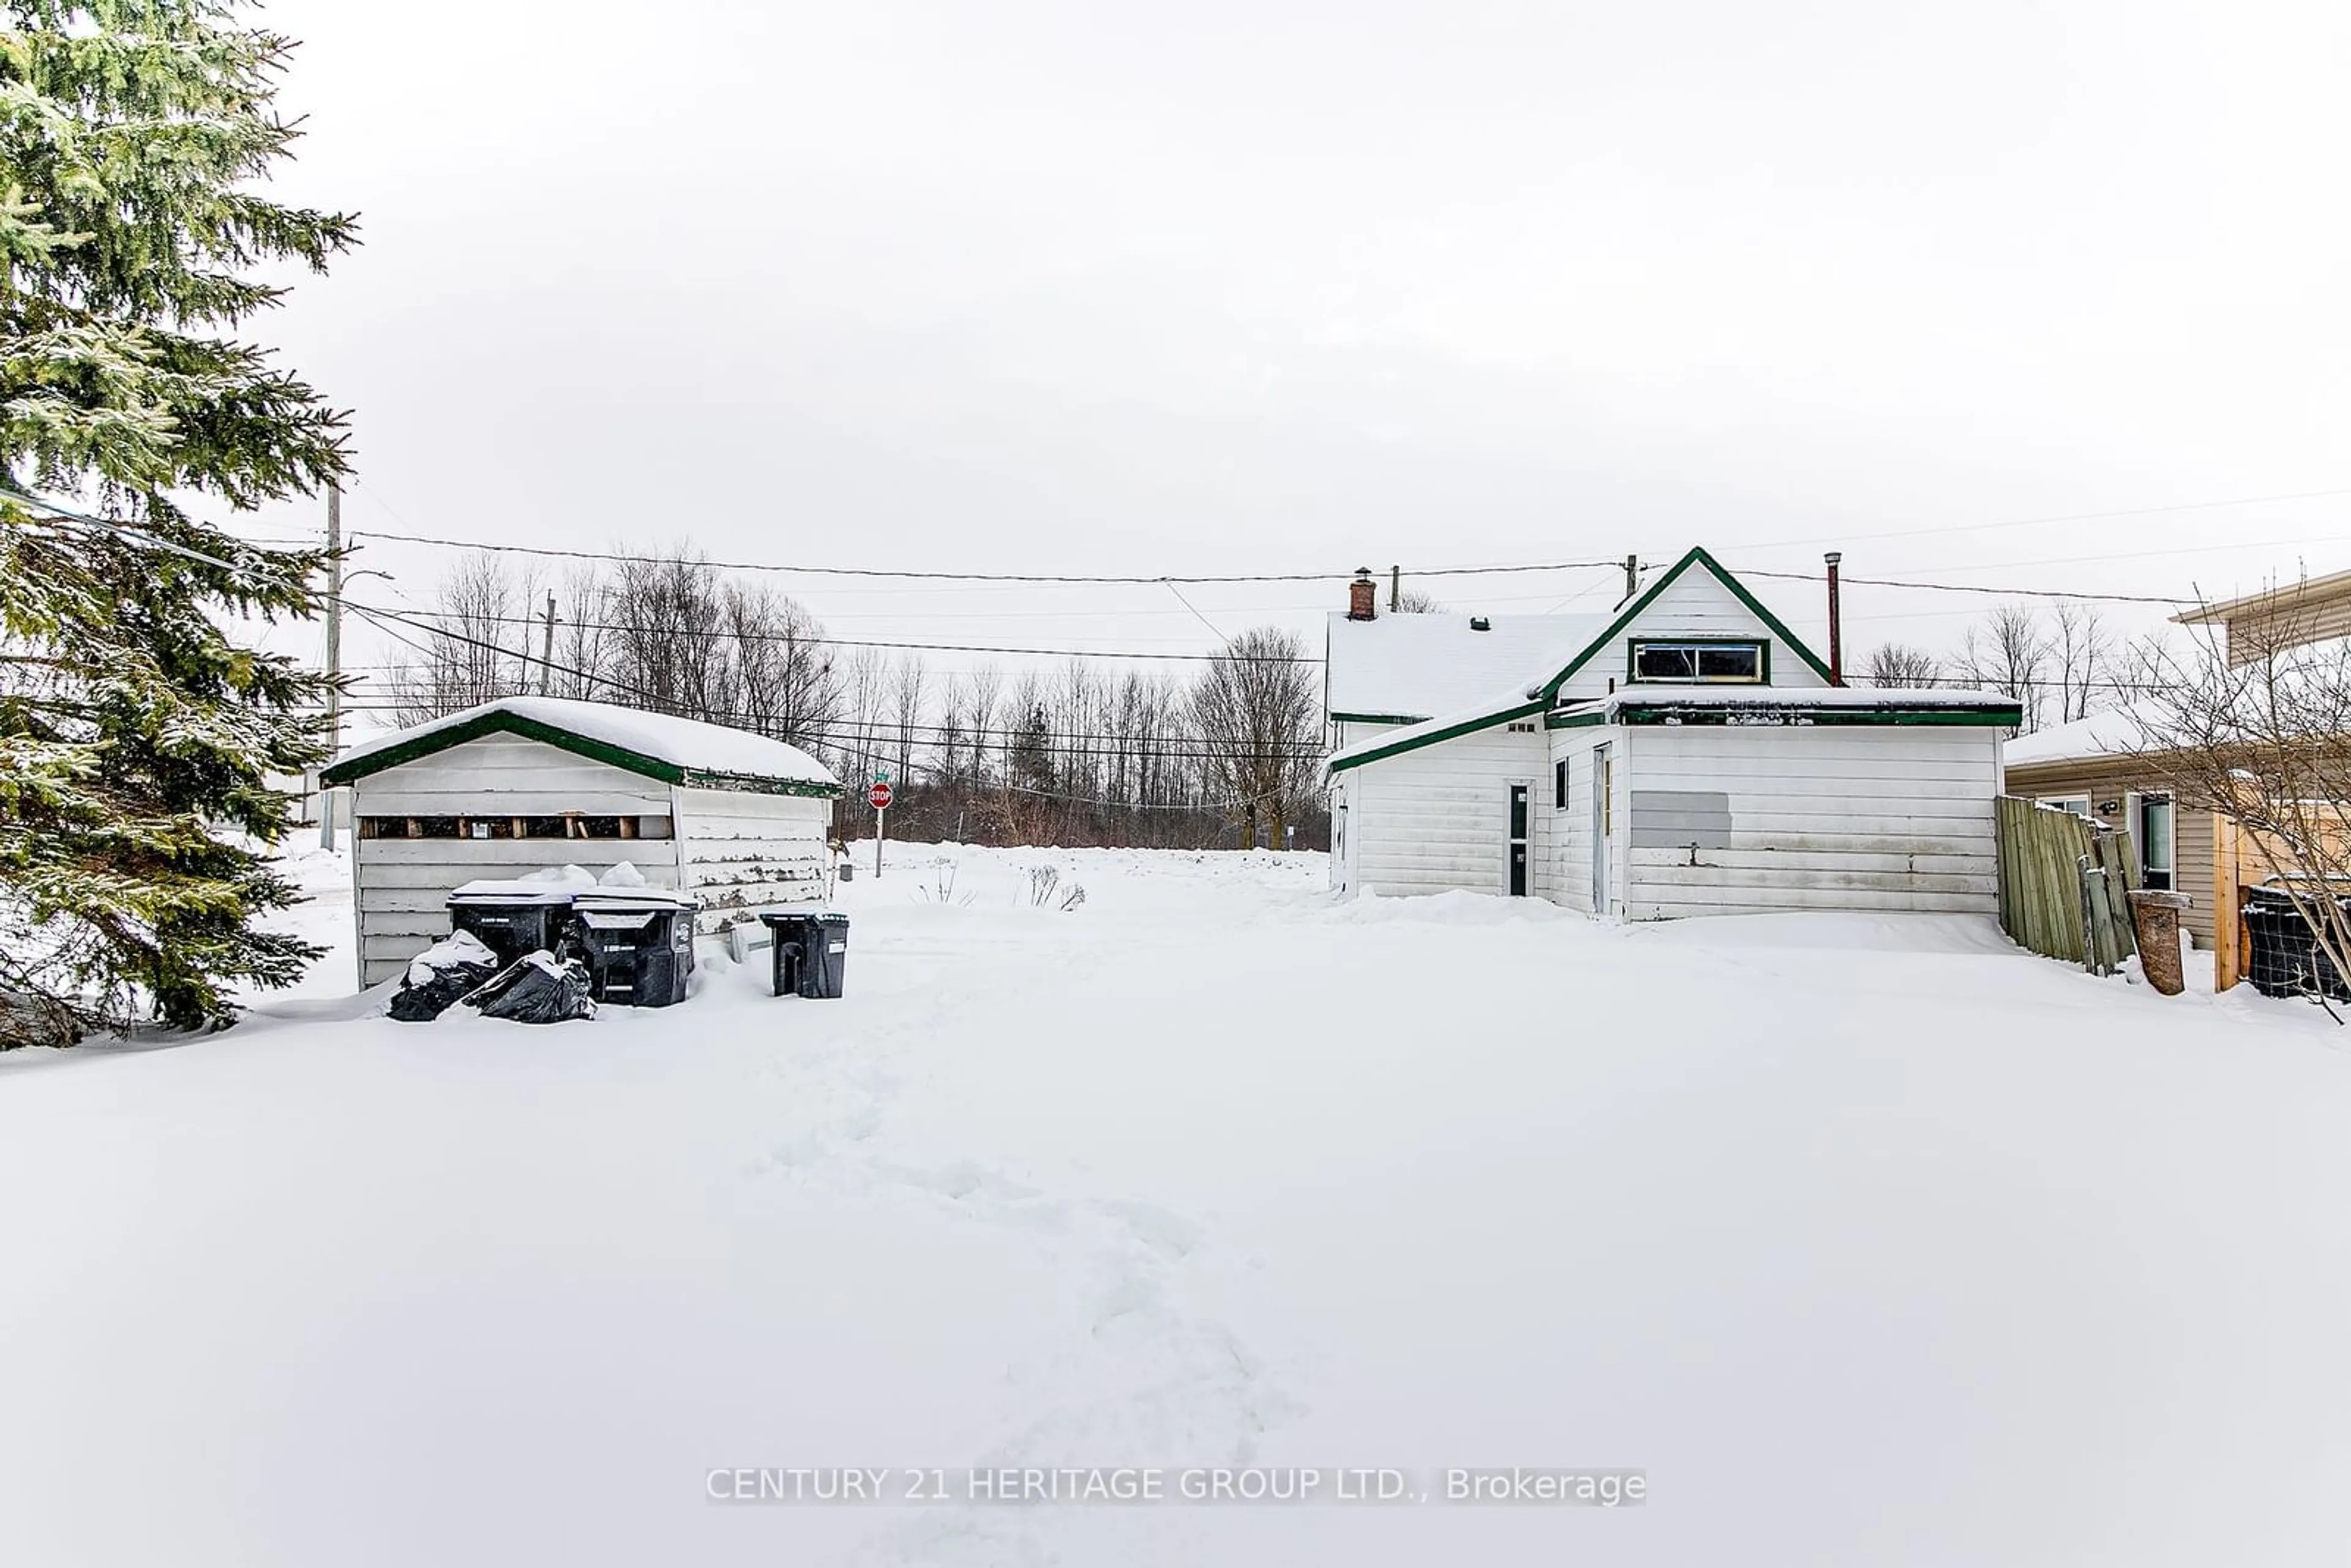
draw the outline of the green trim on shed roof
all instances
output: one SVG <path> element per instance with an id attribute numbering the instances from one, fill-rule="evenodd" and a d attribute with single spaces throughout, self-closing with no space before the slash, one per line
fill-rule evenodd
<path id="1" fill-rule="evenodd" d="M 1702 566 L 1759 619 L 1771 634 L 1784 643 L 1826 682 L 1830 679 L 1829 666 L 1701 546 L 1692 548 L 1638 597 L 1561 671 L 1543 685 L 1541 692 L 1546 703 L 1554 699 L 1560 687 L 1604 648 L 1615 643 L 1661 594 L 1693 565 Z M 1662 634 L 1657 640 L 1691 640 L 1667 638 Z"/>
<path id="2" fill-rule="evenodd" d="M 1545 705 L 1537 700 L 1503 707 L 1416 737 L 1402 738 L 1343 758 L 1335 758 L 1326 765 L 1328 772 L 1335 773 L 1449 740 L 1507 722 L 1540 713 Z"/>
<path id="3" fill-rule="evenodd" d="M 1668 702 L 1619 704 L 1616 722 L 1628 725 L 1678 725 L 1771 727 L 1791 720 L 1821 727 L 1887 725 L 2011 727 L 2022 722 L 2020 706 L 1986 705 L 1970 707 L 1896 707 L 1861 708 L 1806 704 L 1800 697 L 1786 704 L 1723 706 L 1684 705 Z"/>
<path id="4" fill-rule="evenodd" d="M 513 734 L 662 782 L 695 788 L 829 798 L 841 794 L 840 785 L 758 778 L 683 767 L 619 746 L 510 712 L 494 710 L 461 723 L 416 734 L 366 755 L 330 765 L 320 772 L 321 783 L 338 787 L 494 734 Z"/>
<path id="5" fill-rule="evenodd" d="M 1329 716 L 1330 722 L 1406 725 L 1426 722 L 1434 715 L 1392 715 L 1353 713 L 1333 713 Z"/>

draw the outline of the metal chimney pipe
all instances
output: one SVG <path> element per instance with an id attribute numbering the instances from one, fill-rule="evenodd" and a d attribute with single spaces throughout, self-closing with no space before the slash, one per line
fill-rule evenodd
<path id="1" fill-rule="evenodd" d="M 1845 683 L 1843 675 L 1839 571 L 1841 551 L 1824 552 L 1827 576 L 1829 659 L 1830 684 L 1834 686 L 1844 686 Z"/>

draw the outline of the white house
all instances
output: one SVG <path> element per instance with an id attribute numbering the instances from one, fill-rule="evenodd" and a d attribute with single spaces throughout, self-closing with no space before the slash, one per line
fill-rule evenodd
<path id="1" fill-rule="evenodd" d="M 515 695 L 349 747 L 321 778 L 351 792 L 355 900 L 361 987 L 385 980 L 450 928 L 445 900 L 462 883 L 573 863 L 601 874 L 621 862 L 632 863 L 650 885 L 688 893 L 703 904 L 705 929 L 744 909 L 824 901 L 829 890 L 826 848 L 838 780 L 820 762 L 786 743 L 710 724 L 590 702 Z"/>
<path id="2" fill-rule="evenodd" d="M 1592 616 L 1378 615 L 1367 581 L 1330 627 L 1326 707 L 1335 743 L 1326 773 L 1332 800 L 1332 880 L 1342 889 L 1406 894 L 1458 889 L 1525 895 L 1631 919 L 1815 909 L 1997 913 L 1993 798 L 2001 791 L 2001 733 L 2021 719 L 2015 702 L 1980 692 L 1858 689 L 1832 685 L 1829 667 L 1708 552 L 1695 548 L 1616 612 Z"/>

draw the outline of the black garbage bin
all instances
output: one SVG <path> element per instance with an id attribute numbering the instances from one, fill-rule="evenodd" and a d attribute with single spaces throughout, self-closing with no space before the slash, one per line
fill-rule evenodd
<path id="1" fill-rule="evenodd" d="M 760 919 L 769 928 L 773 942 L 771 987 L 773 995 L 836 999 L 843 995 L 849 919 L 845 914 L 824 909 L 800 908 L 762 912 Z"/>
<path id="2" fill-rule="evenodd" d="M 504 966 L 535 951 L 559 952 L 572 930 L 571 906 L 575 890 L 571 885 L 516 881 L 479 881 L 462 885 L 446 900 L 453 931 L 469 932 L 487 946 Z"/>
<path id="3" fill-rule="evenodd" d="M 2249 940 L 2247 977 L 2262 995 L 2274 997 L 2304 996 L 2316 993 L 2351 1001 L 2351 987 L 2316 940 L 2316 935 L 2284 891 L 2272 887 L 2256 887 L 2248 891 L 2241 910 Z"/>
<path id="4" fill-rule="evenodd" d="M 626 1006 L 662 1007 L 684 1001 L 695 960 L 693 946 L 695 904 L 692 900 L 659 889 L 580 889 L 571 903 L 579 940 L 590 978 L 590 995 L 600 1002 Z"/>

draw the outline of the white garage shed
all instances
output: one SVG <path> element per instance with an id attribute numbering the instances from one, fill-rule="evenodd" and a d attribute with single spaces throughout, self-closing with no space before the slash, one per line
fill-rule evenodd
<path id="1" fill-rule="evenodd" d="M 356 918 L 360 986 L 382 982 L 449 929 L 445 900 L 460 884 L 573 864 L 601 874 L 625 861 L 651 885 L 686 893 L 703 904 L 705 930 L 740 912 L 829 897 L 827 840 L 839 782 L 821 762 L 787 743 L 718 726 L 607 705 L 515 695 L 350 747 L 322 776 L 327 784 L 350 789 Z"/>

